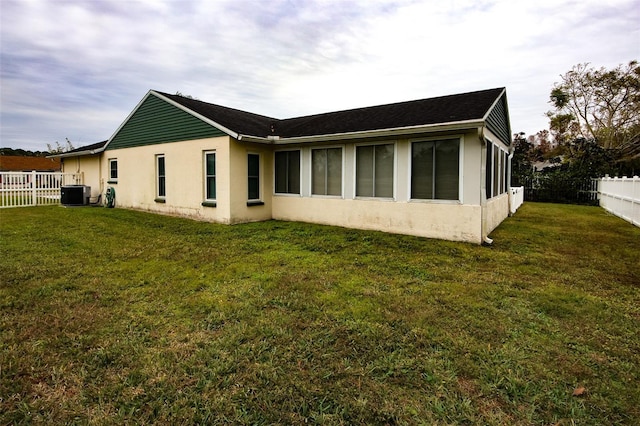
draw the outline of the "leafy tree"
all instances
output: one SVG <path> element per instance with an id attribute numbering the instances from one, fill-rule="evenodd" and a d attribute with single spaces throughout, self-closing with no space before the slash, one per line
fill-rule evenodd
<path id="1" fill-rule="evenodd" d="M 561 77 L 561 82 L 555 84 L 551 91 L 550 102 L 556 110 L 546 113 L 550 120 L 550 128 L 555 140 L 562 146 L 578 140 L 596 141 L 603 148 L 611 151 L 617 161 L 629 161 L 640 157 L 640 67 L 637 61 L 631 61 L 627 66 L 622 65 L 610 70 L 604 68 L 594 69 L 587 63 L 576 65 Z"/>
<path id="2" fill-rule="evenodd" d="M 52 144 L 47 144 L 48 152 L 50 154 L 59 154 L 70 151 L 74 149 L 75 149 L 73 145 L 69 139 L 65 138 L 67 142 L 63 145 L 62 145 L 57 141 L 55 142 L 55 146 L 50 145 Z"/>
<path id="3" fill-rule="evenodd" d="M 522 186 L 526 180 L 532 176 L 532 163 L 531 159 L 532 145 L 530 141 L 525 136 L 524 131 L 513 135 L 513 153 L 511 169 L 512 173 L 512 186 Z"/>
<path id="4" fill-rule="evenodd" d="M 569 161 L 565 163 L 565 168 L 567 176 L 573 178 L 584 179 L 601 177 L 607 174 L 616 174 L 614 153 L 612 150 L 604 148 L 594 139 L 577 138 L 568 144 L 569 152 Z"/>
<path id="5" fill-rule="evenodd" d="M 557 155 L 554 145 L 550 139 L 550 135 L 549 131 L 545 130 L 541 130 L 534 135 L 530 135 L 527 139 L 531 145 L 531 151 L 532 161 L 543 161 L 551 159 Z"/>

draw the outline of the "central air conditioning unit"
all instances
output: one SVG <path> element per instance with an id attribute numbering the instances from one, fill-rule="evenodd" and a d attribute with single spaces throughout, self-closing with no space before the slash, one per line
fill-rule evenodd
<path id="1" fill-rule="evenodd" d="M 72 206 L 89 205 L 89 201 L 91 193 L 91 187 L 83 185 L 70 185 L 66 186 L 61 186 L 61 204 L 67 206 Z"/>

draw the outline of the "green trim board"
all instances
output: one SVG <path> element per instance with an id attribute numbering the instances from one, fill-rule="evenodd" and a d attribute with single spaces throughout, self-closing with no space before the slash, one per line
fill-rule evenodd
<path id="1" fill-rule="evenodd" d="M 125 122 L 111 140 L 105 150 L 110 150 L 189 140 L 193 140 L 227 135 L 222 131 L 181 109 L 150 93 L 146 98 Z"/>

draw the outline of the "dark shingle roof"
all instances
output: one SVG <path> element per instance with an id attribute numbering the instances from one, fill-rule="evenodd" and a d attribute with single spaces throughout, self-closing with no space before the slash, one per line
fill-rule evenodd
<path id="1" fill-rule="evenodd" d="M 479 91 L 411 101 L 291 118 L 282 120 L 204 102 L 186 97 L 159 92 L 156 92 L 201 115 L 237 133 L 259 137 L 278 136 L 285 138 L 334 134 L 400 128 L 405 127 L 458 122 L 483 119 L 494 103 L 503 92 L 504 87 Z"/>
<path id="2" fill-rule="evenodd" d="M 101 152 L 106 145 L 108 141 L 106 140 L 104 141 L 84 146 L 65 152 L 48 155 L 47 158 L 59 158 L 80 156 L 97 154 L 97 153 Z M 97 150 L 99 152 L 93 152 Z"/>
<path id="3" fill-rule="evenodd" d="M 172 95 L 161 92 L 156 92 L 199 114 L 237 133 L 248 135 L 264 137 L 270 134 L 271 125 L 279 121 L 278 119 L 268 117 L 227 107 L 213 104 L 177 95 Z"/>
<path id="4" fill-rule="evenodd" d="M 73 149 L 74 150 L 66 151 L 65 154 L 80 152 L 96 150 L 102 148 L 107 143 L 106 139 L 105 141 L 100 142 Z"/>
<path id="5" fill-rule="evenodd" d="M 504 90 L 500 88 L 469 93 L 361 108 L 282 120 L 275 132 L 283 137 L 292 137 L 355 132 L 373 130 L 388 129 L 482 119 L 489 109 Z"/>

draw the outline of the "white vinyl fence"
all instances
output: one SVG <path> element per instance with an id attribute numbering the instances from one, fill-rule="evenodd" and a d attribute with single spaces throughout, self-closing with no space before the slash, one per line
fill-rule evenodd
<path id="1" fill-rule="evenodd" d="M 600 206 L 613 214 L 626 220 L 632 223 L 636 226 L 640 226 L 640 177 L 636 176 L 632 178 L 623 177 L 621 178 L 611 178 L 607 177 L 599 179 L 598 188 Z"/>
<path id="2" fill-rule="evenodd" d="M 510 214 L 513 215 L 517 210 L 524 202 L 524 186 L 518 187 L 511 187 L 509 191 L 509 202 Z"/>
<path id="3" fill-rule="evenodd" d="M 0 172 L 0 208 L 4 208 L 56 204 L 60 204 L 61 187 L 65 185 L 83 185 L 83 173 L 38 172 L 34 171 L 30 172 Z"/>

